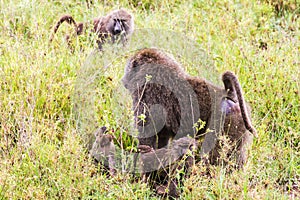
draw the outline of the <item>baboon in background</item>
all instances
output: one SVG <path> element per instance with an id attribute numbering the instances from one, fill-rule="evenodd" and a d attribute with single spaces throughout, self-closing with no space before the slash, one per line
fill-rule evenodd
<path id="1" fill-rule="evenodd" d="M 124 45 L 133 32 L 134 28 L 134 19 L 133 15 L 129 13 L 124 9 L 118 9 L 120 10 L 115 10 L 111 12 L 106 16 L 97 18 L 93 20 L 92 25 L 91 31 L 97 35 L 97 39 L 98 49 L 102 50 L 104 42 L 109 42 L 114 43 L 120 41 Z M 71 15 L 63 15 L 59 20 L 54 27 L 53 32 L 50 38 L 50 42 L 52 42 L 55 34 L 62 23 L 66 21 L 69 25 L 74 25 L 75 33 L 77 36 L 85 33 L 89 26 L 89 23 L 77 23 Z M 69 46 L 70 46 L 70 36 L 66 34 L 66 39 Z"/>
<path id="2" fill-rule="evenodd" d="M 242 167 L 247 157 L 245 148 L 249 141 L 250 132 L 256 136 L 256 131 L 252 126 L 248 111 L 236 76 L 231 72 L 225 72 L 222 77 L 224 88 L 212 84 L 204 79 L 192 77 L 185 73 L 180 65 L 175 60 L 165 53 L 155 48 L 141 49 L 133 56 L 129 60 L 125 68 L 125 74 L 121 81 L 131 94 L 133 101 L 134 116 L 139 133 L 138 135 L 139 145 L 146 145 L 156 150 L 164 147 L 170 144 L 170 140 L 184 137 L 188 134 L 193 137 L 199 137 L 205 133 L 205 138 L 202 146 L 201 153 L 209 155 L 209 161 L 214 164 L 219 162 L 219 148 L 217 139 L 220 134 L 226 135 L 230 138 L 231 144 L 235 149 L 238 167 Z M 159 177 L 158 171 L 144 171 L 143 173 L 150 179 L 154 177 Z M 203 127 L 195 130 L 194 125 L 198 122 L 204 123 Z"/>
<path id="3" fill-rule="evenodd" d="M 94 159 L 95 163 L 96 164 L 100 163 L 101 164 L 105 167 L 109 169 L 111 177 L 112 176 L 114 176 L 116 172 L 115 165 L 115 152 L 116 154 L 115 146 L 113 142 L 113 138 L 111 134 L 106 134 L 108 129 L 104 126 L 96 130 L 95 135 L 96 138 L 90 151 L 90 156 Z"/>

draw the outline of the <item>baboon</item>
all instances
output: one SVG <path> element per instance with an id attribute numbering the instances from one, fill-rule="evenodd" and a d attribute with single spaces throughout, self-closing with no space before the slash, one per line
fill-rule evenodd
<path id="1" fill-rule="evenodd" d="M 223 74 L 222 78 L 225 88 L 216 86 L 204 79 L 189 76 L 175 60 L 171 56 L 156 48 L 147 48 L 139 51 L 128 60 L 125 69 L 125 73 L 122 79 L 123 84 L 129 91 L 132 97 L 135 121 L 139 133 L 138 135 L 139 145 L 145 145 L 149 146 L 155 150 L 162 148 L 168 145 L 172 139 L 177 139 L 189 135 L 192 137 L 204 137 L 201 147 L 201 154 L 208 154 L 210 163 L 219 163 L 219 152 L 217 137 L 222 134 L 228 136 L 236 149 L 237 165 L 241 168 L 247 158 L 245 148 L 249 141 L 250 132 L 256 136 L 256 131 L 252 126 L 248 110 L 242 94 L 241 88 L 236 77 L 233 73 L 228 71 Z M 157 175 L 157 171 L 150 172 L 145 172 L 146 176 L 150 178 Z"/>
<path id="2" fill-rule="evenodd" d="M 91 31 L 97 35 L 97 40 L 98 50 L 102 50 L 104 42 L 109 42 L 114 43 L 120 41 L 124 45 L 133 32 L 134 28 L 134 19 L 133 15 L 127 12 L 124 8 L 112 11 L 107 16 L 101 17 L 94 19 L 92 23 L 77 23 L 71 15 L 65 15 L 60 18 L 54 27 L 53 32 L 50 38 L 50 42 L 52 42 L 55 34 L 62 23 L 66 21 L 69 25 L 74 25 L 75 31 L 75 35 L 80 35 L 85 33 L 89 26 L 89 24 L 92 24 Z M 69 46 L 70 46 L 70 36 L 66 34 L 66 39 Z"/>
<path id="3" fill-rule="evenodd" d="M 91 150 L 90 151 L 90 156 L 94 159 L 95 163 L 96 164 L 100 163 L 101 164 L 106 168 L 108 168 L 111 176 L 114 176 L 116 172 L 115 165 L 115 151 L 116 153 L 114 142 L 113 144 L 113 139 L 112 135 L 108 134 L 106 134 L 108 129 L 104 126 L 96 130 L 95 135 L 96 138 Z"/>

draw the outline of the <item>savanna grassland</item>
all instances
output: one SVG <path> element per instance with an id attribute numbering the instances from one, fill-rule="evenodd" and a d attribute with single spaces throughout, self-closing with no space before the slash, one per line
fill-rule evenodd
<path id="1" fill-rule="evenodd" d="M 181 187 L 182 191 L 181 199 L 300 199 L 300 21 L 300 0 L 266 0 L 177 1 L 163 0 L 96 1 L 88 7 L 86 1 L 71 0 L 58 1 L 0 0 L 0 7 L 0 199 L 159 199 L 146 184 L 134 180 L 131 174 L 121 172 L 115 177 L 109 178 L 94 165 L 88 155 L 86 144 L 96 127 L 106 125 L 115 138 L 115 143 L 128 152 L 136 151 L 137 140 L 133 138 L 131 100 L 120 83 L 126 61 L 133 52 L 125 49 L 122 54 L 107 54 L 94 51 L 95 47 L 94 42 L 85 35 L 73 39 L 74 51 L 70 51 L 64 39 L 64 34 L 74 31 L 68 24 L 63 24 L 52 42 L 48 43 L 52 27 L 62 14 L 72 14 L 77 21 L 86 21 L 105 14 L 114 9 L 124 7 L 135 16 L 135 28 L 151 30 L 147 34 L 137 31 L 137 35 L 133 36 L 131 44 L 136 41 L 135 45 L 154 46 L 159 34 L 169 39 L 160 39 L 159 46 L 171 52 L 184 66 L 186 71 L 193 75 L 219 79 L 222 72 L 229 69 L 238 75 L 246 99 L 252 107 L 252 119 L 259 136 L 252 141 L 248 161 L 243 170 L 236 170 L 231 173 L 226 173 L 226 167 L 212 166 L 210 170 L 211 177 L 203 175 L 206 169 L 198 162 L 192 170 L 192 174 Z M 188 45 L 187 51 L 180 51 L 180 44 L 192 41 L 193 45 Z M 214 75 L 206 75 L 200 70 L 202 66 Z M 198 52 L 206 54 L 199 57 L 195 54 L 189 58 L 190 54 Z M 90 57 L 96 54 L 96 60 Z M 149 39 L 155 31 L 154 38 Z"/>

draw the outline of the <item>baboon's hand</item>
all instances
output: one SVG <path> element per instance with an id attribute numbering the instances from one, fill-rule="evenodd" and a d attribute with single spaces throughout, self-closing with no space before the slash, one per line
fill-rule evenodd
<path id="1" fill-rule="evenodd" d="M 139 145 L 138 148 L 139 152 L 142 153 L 148 153 L 153 151 L 155 150 L 151 147 L 147 145 Z"/>

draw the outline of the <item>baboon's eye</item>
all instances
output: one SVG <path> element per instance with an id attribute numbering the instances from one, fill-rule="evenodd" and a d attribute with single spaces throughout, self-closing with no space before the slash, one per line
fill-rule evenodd
<path id="1" fill-rule="evenodd" d="M 121 25 L 122 26 L 124 26 L 126 24 L 126 20 L 122 19 L 115 19 L 115 23 L 117 23 Z"/>

